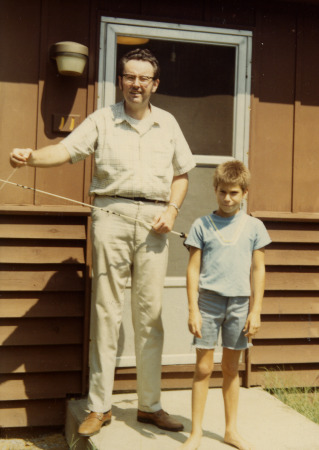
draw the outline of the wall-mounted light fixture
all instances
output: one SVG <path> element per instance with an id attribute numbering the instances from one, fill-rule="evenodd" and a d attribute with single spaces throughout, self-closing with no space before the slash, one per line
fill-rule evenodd
<path id="1" fill-rule="evenodd" d="M 117 37 L 117 44 L 128 45 L 141 45 L 146 43 L 149 42 L 149 39 L 147 38 L 133 37 L 131 36 L 119 35 Z"/>
<path id="2" fill-rule="evenodd" d="M 72 76 L 79 76 L 83 73 L 88 57 L 88 47 L 78 43 L 69 41 L 64 41 L 53 44 L 50 50 L 50 54 L 51 58 L 56 60 L 58 70 L 61 75 Z"/>

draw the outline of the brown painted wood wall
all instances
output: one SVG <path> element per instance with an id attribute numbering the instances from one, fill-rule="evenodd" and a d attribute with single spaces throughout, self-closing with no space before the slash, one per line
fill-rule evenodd
<path id="1" fill-rule="evenodd" d="M 310 4 L 300 9 L 284 4 L 278 9 L 264 8 L 263 12 L 257 15 L 253 61 L 253 85 L 250 154 L 250 166 L 252 173 L 252 184 L 249 199 L 249 211 L 264 221 L 274 241 L 266 252 L 267 276 L 261 331 L 254 340 L 248 363 L 248 385 L 278 384 L 281 388 L 286 385 L 303 386 L 319 386 L 319 358 L 319 206 L 318 179 L 319 155 L 318 148 L 319 130 L 316 125 L 319 108 L 319 90 L 315 79 L 318 75 L 319 65 L 316 53 L 319 42 L 319 9 Z"/>
<path id="2" fill-rule="evenodd" d="M 89 285 L 88 266 L 90 262 L 87 237 L 88 229 L 88 213 L 78 208 L 66 210 L 45 207 L 35 208 L 18 215 L 8 208 L 2 208 L 0 218 L 0 283 L 1 287 L 0 306 L 0 421 L 1 427 L 20 426 L 59 425 L 63 423 L 65 410 L 65 398 L 69 395 L 81 395 L 86 389 L 86 371 L 82 368 L 87 366 L 87 346 L 82 344 L 88 341 L 88 325 L 87 321 L 89 298 Z"/>
<path id="3" fill-rule="evenodd" d="M 35 208 L 23 214 L 14 214 L 3 207 L 0 219 L 0 283 L 1 287 L 0 306 L 1 319 L 0 327 L 0 423 L 2 427 L 20 426 L 59 425 L 63 423 L 65 406 L 64 402 L 67 395 L 81 395 L 86 390 L 86 373 L 82 369 L 87 366 L 87 347 L 82 344 L 88 340 L 88 330 L 87 321 L 89 298 L 89 286 L 88 267 L 90 256 L 87 247 L 88 213 L 77 207 L 62 211 L 46 208 Z"/>
<path id="4" fill-rule="evenodd" d="M 0 43 L 2 62 L 0 72 L 1 91 L 0 176 L 5 179 L 13 172 L 9 162 L 9 153 L 15 147 L 28 148 L 38 148 L 59 142 L 67 133 L 55 132 L 53 126 L 54 115 L 77 115 L 80 123 L 94 109 L 94 100 L 95 40 L 91 44 L 91 34 L 96 36 L 97 28 L 91 29 L 91 2 L 82 0 L 76 3 L 76 8 L 74 1 L 32 0 L 25 2 L 21 0 L 3 0 L 1 4 L 0 24 L 3 38 Z M 28 168 L 17 171 L 11 180 L 25 185 L 81 201 L 89 201 L 88 188 L 91 175 L 91 160 L 74 165 L 67 165 L 49 170 Z M 55 62 L 49 58 L 51 46 L 57 41 L 75 41 L 91 47 L 89 64 L 82 77 L 65 77 L 58 75 Z M 67 204 L 66 201 L 53 199 L 33 192 L 12 187 L 7 187 L 0 192 L 0 202 L 5 204 L 24 205 L 56 205 Z"/>
<path id="5" fill-rule="evenodd" d="M 319 152 L 318 153 L 319 134 L 317 125 L 319 108 L 319 92 L 317 80 L 319 68 L 316 52 L 319 42 L 318 24 L 319 20 L 319 9 L 309 5 L 299 9 L 284 3 L 282 8 L 261 10 L 256 16 L 256 26 L 253 50 L 253 71 L 251 133 L 249 160 L 253 177 L 249 201 L 250 211 L 265 211 L 295 213 L 319 213 L 319 195 L 316 189 L 318 182 Z"/>
<path id="6" fill-rule="evenodd" d="M 292 383 L 290 374 L 301 385 L 318 385 L 319 340 L 318 331 L 318 218 L 319 196 L 317 187 L 319 129 L 316 125 L 319 108 L 318 72 L 319 8 L 314 2 L 215 0 L 183 1 L 162 0 L 118 1 L 110 0 L 3 0 L 1 4 L 0 75 L 0 178 L 7 178 L 12 170 L 8 162 L 9 151 L 15 147 L 37 148 L 60 141 L 64 134 L 52 131 L 53 114 L 78 115 L 82 121 L 95 108 L 100 15 L 198 25 L 247 29 L 253 31 L 252 85 L 249 163 L 253 176 L 248 211 L 265 220 L 274 242 L 266 253 L 267 280 L 262 329 L 247 360 L 241 366 L 241 382 L 245 385 L 264 384 L 265 369 L 282 367 L 285 381 Z M 0 190 L 0 281 L 1 285 L 0 316 L 1 357 L 0 362 L 0 426 L 63 424 L 66 395 L 79 394 L 86 390 L 87 349 L 88 287 L 89 244 L 87 212 L 25 190 L 7 186 Z M 87 202 L 91 171 L 91 160 L 48 170 L 27 168 L 14 173 L 13 181 Z M 50 45 L 61 40 L 73 40 L 89 46 L 89 63 L 84 76 L 76 79 L 62 77 L 57 74 L 54 62 L 49 59 Z M 163 367 L 163 388 L 191 387 L 193 366 Z M 120 390 L 135 389 L 135 369 L 117 369 L 115 388 Z M 220 366 L 216 367 L 211 386 L 221 386 Z M 70 276 L 74 283 L 65 282 Z"/>
<path id="7" fill-rule="evenodd" d="M 295 386 L 319 386 L 319 216 L 316 222 L 290 218 L 289 229 L 284 221 L 271 219 L 266 213 L 263 218 L 273 241 L 266 251 L 266 289 L 263 309 L 261 330 L 253 341 L 253 347 L 250 351 L 250 372 L 248 376 L 248 385 Z"/>

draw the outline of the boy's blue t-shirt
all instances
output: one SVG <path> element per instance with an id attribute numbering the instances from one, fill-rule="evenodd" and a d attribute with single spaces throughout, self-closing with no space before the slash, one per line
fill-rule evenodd
<path id="1" fill-rule="evenodd" d="M 243 211 L 240 212 L 231 217 L 227 218 L 222 217 L 214 213 L 197 219 L 193 224 L 184 245 L 196 247 L 202 250 L 202 255 L 199 284 L 199 288 L 210 290 L 227 297 L 245 296 L 249 296 L 251 292 L 250 283 L 250 273 L 253 251 L 262 248 L 271 242 L 269 235 L 263 223 L 258 219 L 248 215 Z"/>

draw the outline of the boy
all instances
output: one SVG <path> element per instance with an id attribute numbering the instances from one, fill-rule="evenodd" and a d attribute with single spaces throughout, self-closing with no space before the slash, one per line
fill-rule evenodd
<path id="1" fill-rule="evenodd" d="M 194 450 L 199 447 L 202 434 L 202 422 L 210 378 L 213 368 L 214 349 L 217 344 L 219 330 L 222 329 L 223 352 L 222 364 L 223 380 L 223 394 L 225 410 L 225 431 L 224 442 L 242 450 L 251 449 L 250 445 L 238 434 L 236 424 L 239 390 L 238 366 L 242 350 L 248 348 L 248 337 L 254 335 L 259 330 L 261 307 L 264 291 L 265 270 L 264 259 L 264 247 L 271 242 L 269 235 L 261 221 L 248 215 L 240 209 L 242 202 L 247 195 L 250 176 L 249 170 L 239 161 L 229 161 L 218 166 L 214 175 L 214 187 L 218 205 L 217 211 L 196 220 L 193 224 L 185 243 L 190 249 L 190 254 L 187 272 L 187 291 L 189 306 L 189 330 L 194 336 L 197 358 L 192 391 L 192 430 L 190 436 L 180 449 Z M 252 276 L 253 305 L 249 314 L 250 280 L 250 272 Z"/>

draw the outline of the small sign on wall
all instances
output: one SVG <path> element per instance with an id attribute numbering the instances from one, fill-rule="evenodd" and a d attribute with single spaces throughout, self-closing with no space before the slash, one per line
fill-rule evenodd
<path id="1" fill-rule="evenodd" d="M 72 132 L 79 124 L 80 122 L 80 115 L 75 115 L 53 114 L 52 129 L 53 132 L 68 133 Z"/>

